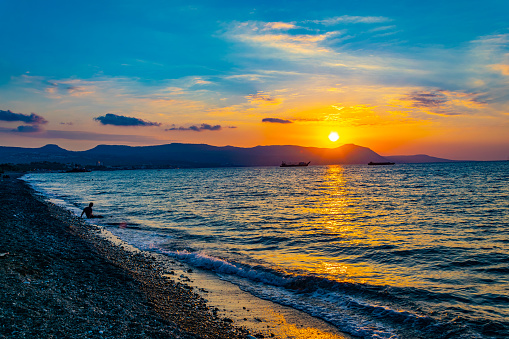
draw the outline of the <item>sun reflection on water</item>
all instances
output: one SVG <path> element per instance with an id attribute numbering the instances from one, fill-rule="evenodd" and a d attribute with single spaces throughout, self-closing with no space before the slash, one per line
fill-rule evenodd
<path id="1" fill-rule="evenodd" d="M 369 186 L 365 177 L 373 174 L 360 171 L 355 176 L 346 175 L 344 166 L 328 166 L 323 170 L 318 189 L 306 198 L 306 202 L 297 207 L 300 215 L 308 215 L 310 220 L 300 220 L 300 225 L 290 232 L 291 236 L 297 239 L 302 236 L 322 238 L 322 245 L 304 249 L 299 252 L 292 251 L 288 253 L 284 251 L 271 254 L 272 262 L 279 262 L 285 272 L 294 271 L 326 277 L 331 280 L 367 283 L 382 285 L 394 284 L 401 286 L 415 285 L 412 272 L 401 272 L 405 269 L 393 258 L 394 263 L 389 262 L 381 264 L 379 260 L 369 260 L 372 249 L 396 247 L 392 244 L 397 241 L 397 247 L 403 252 L 411 249 L 408 244 L 416 242 L 416 237 L 426 237 L 425 233 L 421 235 L 410 226 L 407 232 L 401 231 L 396 234 L 391 233 L 392 226 L 406 222 L 402 216 L 415 214 L 415 211 L 404 211 L 394 201 L 394 197 L 390 197 L 391 203 L 384 200 L 384 192 L 368 193 L 380 188 Z M 380 205 L 386 205 L 388 210 L 380 210 Z M 365 184 L 358 184 L 356 180 Z"/>

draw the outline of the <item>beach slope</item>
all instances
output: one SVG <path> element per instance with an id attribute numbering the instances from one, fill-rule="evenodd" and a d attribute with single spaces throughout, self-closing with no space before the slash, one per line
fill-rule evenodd
<path id="1" fill-rule="evenodd" d="M 139 252 L 127 251 L 100 236 L 97 229 L 62 209 L 38 197 L 33 190 L 12 174 L 10 178 L 0 178 L 0 338 L 26 337 L 51 338 L 244 338 L 249 336 L 246 330 L 234 326 L 226 319 L 221 319 L 206 304 L 204 300 L 187 286 L 161 275 L 151 257 Z"/>

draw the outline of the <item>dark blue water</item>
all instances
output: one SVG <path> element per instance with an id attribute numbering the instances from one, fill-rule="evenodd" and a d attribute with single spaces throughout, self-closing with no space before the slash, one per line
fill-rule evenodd
<path id="1" fill-rule="evenodd" d="M 509 162 L 460 163 L 377 166 L 312 166 L 304 168 L 243 168 L 127 171 L 77 173 L 31 174 L 25 178 L 40 191 L 77 213 L 91 201 L 96 205 L 95 213 L 107 215 L 102 224 L 114 234 L 143 250 L 156 251 L 212 271 L 255 295 L 299 309 L 330 322 L 343 331 L 365 338 L 509 338 Z"/>

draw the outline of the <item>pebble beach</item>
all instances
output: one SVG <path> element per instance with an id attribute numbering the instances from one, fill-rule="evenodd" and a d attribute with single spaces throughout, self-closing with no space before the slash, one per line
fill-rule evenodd
<path id="1" fill-rule="evenodd" d="M 70 213 L 44 200 L 14 174 L 0 180 L 0 338 L 253 338 L 262 336 L 234 325 L 230 319 L 221 317 L 213 307 L 209 307 L 204 299 L 185 284 L 162 274 L 155 259 L 141 252 L 129 251 L 101 237 L 98 230 Z"/>

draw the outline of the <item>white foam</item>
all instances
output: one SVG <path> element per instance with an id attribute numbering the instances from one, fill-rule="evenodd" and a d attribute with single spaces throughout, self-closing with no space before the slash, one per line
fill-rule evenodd
<path id="1" fill-rule="evenodd" d="M 315 317 L 325 320 L 334 325 L 338 328 L 353 335 L 365 338 L 388 339 L 395 339 L 399 338 L 395 330 L 352 309 L 349 298 L 340 293 L 318 290 L 311 294 L 300 294 L 275 286 L 270 286 L 259 284 L 250 284 L 240 279 L 224 277 L 227 280 L 236 284 L 244 290 L 258 297 L 300 310 Z"/>
<path id="2" fill-rule="evenodd" d="M 200 252 L 190 252 L 185 250 L 181 251 L 174 251 L 160 250 L 161 253 L 171 256 L 184 261 L 194 266 L 220 273 L 234 275 L 254 281 L 262 282 L 269 285 L 282 286 L 292 280 L 292 278 L 278 276 L 269 272 L 260 271 L 244 265 L 235 264 L 222 259 L 210 256 Z"/>
<path id="3" fill-rule="evenodd" d="M 283 286 L 293 281 L 294 277 L 283 277 L 243 265 L 237 264 L 199 252 L 158 250 L 159 252 L 184 261 L 193 266 L 213 271 L 219 274 L 221 278 L 237 285 L 242 289 L 258 297 L 300 310 L 329 322 L 341 329 L 354 335 L 367 338 L 388 339 L 395 339 L 399 337 L 392 328 L 357 313 L 353 306 L 362 305 L 368 309 L 373 307 L 373 312 L 382 309 L 387 312 L 400 313 L 385 307 L 379 308 L 366 302 L 357 300 L 342 294 L 327 291 L 319 290 L 311 294 L 299 294 L 284 288 Z"/>

